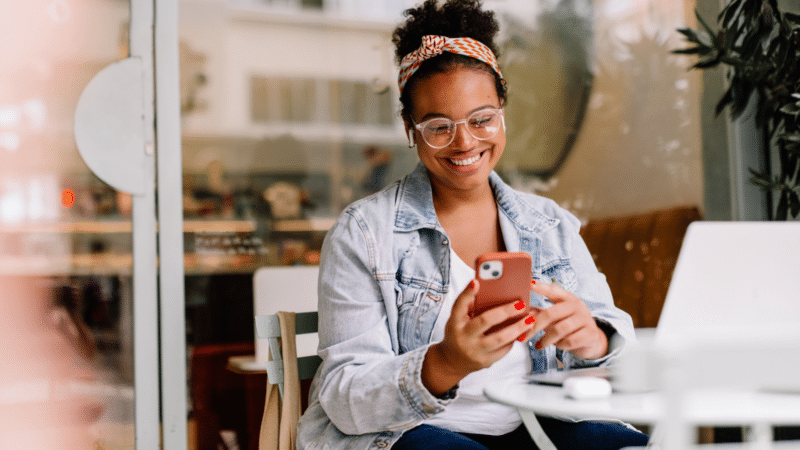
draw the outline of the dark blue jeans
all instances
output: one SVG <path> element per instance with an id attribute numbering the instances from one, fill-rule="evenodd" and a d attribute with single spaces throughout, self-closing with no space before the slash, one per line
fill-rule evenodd
<path id="1" fill-rule="evenodd" d="M 392 446 L 392 450 L 505 450 L 509 449 L 538 450 L 524 425 L 505 435 L 492 436 L 458 433 L 427 425 L 422 425 L 404 433 L 402 437 Z M 539 422 L 550 439 L 559 450 L 616 450 L 628 446 L 643 446 L 647 444 L 648 436 L 644 434 L 630 429 L 622 425 L 597 422 L 580 422 L 576 423 L 547 418 L 539 417 Z"/>

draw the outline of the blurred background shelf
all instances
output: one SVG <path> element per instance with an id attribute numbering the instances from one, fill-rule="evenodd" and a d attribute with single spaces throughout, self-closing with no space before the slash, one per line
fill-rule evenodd
<path id="1" fill-rule="evenodd" d="M 13 225 L 0 225 L 0 233 L 98 233 L 131 233 L 131 222 L 122 220 L 102 220 L 100 221 L 86 221 L 39 223 L 28 223 Z M 238 232 L 242 233 L 256 231 L 259 222 L 255 220 L 185 220 L 184 225 L 184 233 L 221 232 Z M 294 232 L 317 231 L 327 231 L 333 224 L 336 218 L 313 218 L 311 219 L 290 219 L 274 221 L 271 225 L 273 231 L 289 231 Z"/>

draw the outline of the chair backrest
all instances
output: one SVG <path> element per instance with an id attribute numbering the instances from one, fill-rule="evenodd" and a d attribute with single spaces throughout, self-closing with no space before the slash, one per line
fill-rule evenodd
<path id="1" fill-rule="evenodd" d="M 281 329 L 278 316 L 274 315 L 259 315 L 255 317 L 256 329 L 259 339 L 264 339 L 268 342 L 271 360 L 266 361 L 267 379 L 268 384 L 277 384 L 282 397 L 284 389 L 284 375 L 283 356 L 281 350 Z M 295 313 L 295 334 L 300 335 L 318 332 L 318 316 L 317 311 L 309 312 Z M 299 381 L 313 378 L 322 360 L 317 354 L 297 357 Z"/>
<path id="2" fill-rule="evenodd" d="M 616 306 L 630 314 L 636 328 L 654 328 L 658 322 L 684 236 L 689 224 L 700 219 L 701 215 L 698 208 L 690 206 L 658 210 L 634 215 L 591 219 L 581 229 L 581 234 L 599 269 L 607 278 Z"/>
<path id="3" fill-rule="evenodd" d="M 315 355 L 297 358 L 296 334 L 306 334 L 317 330 L 317 312 L 299 313 L 280 311 L 273 315 L 260 315 L 255 317 L 257 335 L 269 343 L 271 360 L 265 365 L 267 370 L 267 385 L 264 409 L 258 443 L 259 450 L 292 450 L 296 448 L 297 426 L 302 410 L 300 379 L 314 376 L 315 369 L 321 364 L 321 359 Z"/>
<path id="4" fill-rule="evenodd" d="M 280 311 L 314 311 L 318 309 L 317 301 L 318 295 L 317 291 L 319 266 L 296 266 L 294 267 L 264 267 L 257 269 L 254 275 L 254 315 L 273 315 Z M 297 343 L 297 356 L 303 356 L 316 354 L 318 340 L 315 332 L 298 336 Z M 262 366 L 267 362 L 269 353 L 267 341 L 255 339 L 256 363 Z"/>

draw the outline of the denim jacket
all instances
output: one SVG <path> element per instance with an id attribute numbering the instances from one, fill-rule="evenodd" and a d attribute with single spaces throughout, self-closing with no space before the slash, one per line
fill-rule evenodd
<path id="1" fill-rule="evenodd" d="M 322 249 L 319 284 L 319 354 L 323 361 L 312 384 L 309 406 L 298 424 L 298 449 L 364 450 L 390 448 L 403 432 L 444 410 L 451 401 L 434 397 L 421 383 L 421 368 L 443 300 L 449 288 L 450 262 L 450 242 L 436 215 L 427 170 L 420 163 L 415 171 L 379 192 L 347 207 L 327 234 Z M 585 360 L 550 346 L 542 350 L 532 348 L 537 336 L 528 342 L 534 370 L 556 367 L 559 360 L 566 367 L 603 365 L 617 355 L 625 344 L 635 339 L 630 316 L 615 307 L 605 277 L 598 272 L 586 247 L 578 233 L 580 223 L 574 216 L 548 199 L 510 189 L 494 171 L 490 176 L 507 250 L 530 252 L 533 262 L 532 277 L 549 281 L 554 278 L 584 301 L 607 333 L 616 333 L 618 345 L 599 360 Z M 551 303 L 537 294 L 531 293 L 531 305 L 546 307 Z"/>

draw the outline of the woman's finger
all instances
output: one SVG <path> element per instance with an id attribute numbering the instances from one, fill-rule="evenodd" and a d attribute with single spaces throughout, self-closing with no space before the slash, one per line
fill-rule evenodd
<path id="1" fill-rule="evenodd" d="M 547 298 L 553 303 L 558 303 L 567 300 L 569 296 L 573 296 L 575 295 L 555 284 L 545 283 L 546 282 L 532 280 L 530 288 L 534 292 Z"/>
<path id="2" fill-rule="evenodd" d="M 586 327 L 586 324 L 579 320 L 575 320 L 574 316 L 569 316 L 561 320 L 553 323 L 545 329 L 543 336 L 537 341 L 538 346 L 534 346 L 538 349 L 554 344 L 558 347 L 558 343 L 584 328 Z M 560 349 L 565 350 L 564 348 L 560 347 Z"/>
<path id="3" fill-rule="evenodd" d="M 480 283 L 477 279 L 473 279 L 457 298 L 454 303 L 453 307 L 451 311 L 451 316 L 454 316 L 458 318 L 463 318 L 468 317 L 470 308 L 480 287 Z"/>
<path id="4" fill-rule="evenodd" d="M 497 306 L 486 311 L 477 316 L 473 319 L 471 324 L 475 329 L 481 333 L 485 333 L 494 328 L 508 321 L 513 318 L 522 318 L 527 316 L 531 316 L 530 324 L 534 324 L 536 312 L 527 307 L 526 303 L 522 299 L 515 302 L 511 302 Z"/>
<path id="5" fill-rule="evenodd" d="M 568 351 L 573 351 L 585 348 L 590 346 L 594 338 L 594 336 L 589 327 L 583 327 L 565 336 L 553 343 L 558 348 Z"/>
<path id="6" fill-rule="evenodd" d="M 516 341 L 525 341 L 534 334 L 532 331 L 536 319 L 532 316 L 527 314 L 523 314 L 514 321 L 503 327 L 485 334 L 485 339 L 488 345 L 488 349 L 503 347 Z"/>
<path id="7" fill-rule="evenodd" d="M 533 332 L 538 333 L 539 331 L 546 330 L 554 324 L 574 314 L 575 308 L 570 304 L 565 302 L 557 304 L 545 309 L 541 309 L 539 313 L 536 316 L 536 323 Z"/>

